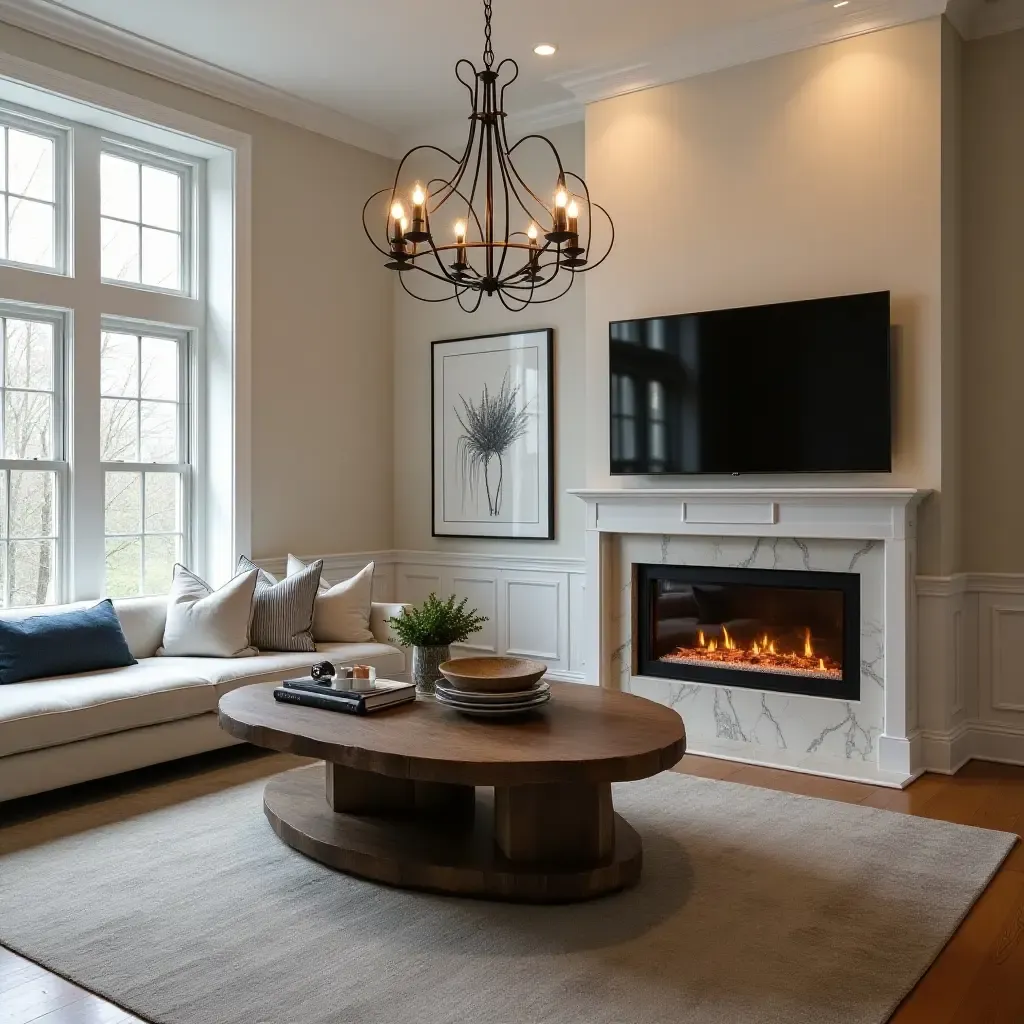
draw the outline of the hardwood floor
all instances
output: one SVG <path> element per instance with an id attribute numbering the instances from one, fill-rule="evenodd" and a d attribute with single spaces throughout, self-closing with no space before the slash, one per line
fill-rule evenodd
<path id="1" fill-rule="evenodd" d="M 890 1024 L 1024 1024 L 1024 845 L 1018 845 L 930 970 L 893 1016 Z M 953 777 L 925 775 L 906 790 L 898 791 L 688 755 L 675 770 L 688 774 L 887 809 L 893 811 L 1024 834 L 1024 769 L 973 761 Z M 5 818 L 20 820 L 52 814 L 55 834 L 64 834 L 107 820 L 277 773 L 302 761 L 285 755 L 259 755 L 235 750 L 5 806 Z M 125 1024 L 139 1019 L 0 946 L 0 1024 Z"/>

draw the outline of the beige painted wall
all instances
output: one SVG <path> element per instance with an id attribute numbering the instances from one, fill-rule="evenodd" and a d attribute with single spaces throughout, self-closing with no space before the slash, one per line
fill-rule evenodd
<path id="1" fill-rule="evenodd" d="M 963 233 L 964 331 L 962 361 L 965 401 L 964 430 L 964 544 L 966 569 L 979 572 L 1024 572 L 1024 530 L 1020 511 L 1024 496 L 1024 30 L 966 43 L 964 57 L 964 172 Z"/>
<path id="2" fill-rule="evenodd" d="M 584 486 L 584 328 L 586 277 L 581 277 L 562 300 L 516 313 L 507 312 L 496 298 L 484 299 L 477 313 L 466 314 L 453 302 L 434 304 L 416 302 L 396 287 L 394 388 L 395 392 L 395 545 L 403 550 L 472 552 L 573 557 L 584 556 L 584 504 L 564 493 L 567 488 Z M 556 541 L 515 541 L 438 539 L 431 536 L 430 350 L 432 341 L 543 327 L 555 328 Z M 584 154 L 584 131 L 582 123 L 545 132 L 559 150 L 565 167 L 583 174 Z M 543 182 L 543 175 L 550 175 L 551 161 L 535 150 L 520 166 L 528 183 Z"/>
<path id="3" fill-rule="evenodd" d="M 0 50 L 221 124 L 253 136 L 252 475 L 253 479 L 252 554 L 256 557 L 390 548 L 392 543 L 392 284 L 363 236 L 359 218 L 363 201 L 393 175 L 392 161 L 1 24 Z"/>
<path id="4" fill-rule="evenodd" d="M 772 482 L 796 485 L 902 485 L 939 489 L 943 486 L 942 343 L 942 20 L 934 19 L 731 69 L 591 105 L 585 123 L 590 191 L 613 212 L 619 236 L 610 261 L 591 278 L 587 292 L 587 482 L 593 486 L 607 485 L 607 323 L 614 319 L 885 289 L 893 291 L 893 319 L 901 328 L 896 361 L 896 412 L 893 474 L 771 478 Z M 954 537 L 933 499 L 921 516 L 923 571 L 940 572 L 953 569 Z M 700 477 L 693 486 L 752 485 L 764 480 Z M 643 486 L 657 482 L 635 477 L 627 483 Z"/>

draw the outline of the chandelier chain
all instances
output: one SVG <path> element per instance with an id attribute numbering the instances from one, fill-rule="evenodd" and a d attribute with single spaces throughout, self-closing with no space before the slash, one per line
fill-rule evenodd
<path id="1" fill-rule="evenodd" d="M 491 70 L 494 60 L 494 54 L 492 44 L 492 30 L 491 26 L 492 12 L 492 5 L 491 0 L 484 0 L 485 26 L 485 47 L 483 55 L 483 60 L 486 68 Z"/>

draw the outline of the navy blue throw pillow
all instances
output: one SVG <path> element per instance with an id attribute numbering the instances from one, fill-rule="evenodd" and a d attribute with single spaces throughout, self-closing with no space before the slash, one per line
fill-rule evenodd
<path id="1" fill-rule="evenodd" d="M 91 608 L 21 619 L 0 619 L 0 684 L 16 683 L 38 678 L 122 667 L 136 664 L 127 644 L 119 619 L 110 600 L 106 599 Z"/>

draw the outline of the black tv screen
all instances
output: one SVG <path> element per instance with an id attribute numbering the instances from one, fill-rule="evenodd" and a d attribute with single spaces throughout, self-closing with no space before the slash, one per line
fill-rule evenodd
<path id="1" fill-rule="evenodd" d="M 616 474 L 729 474 L 890 471 L 891 467 L 890 294 L 876 293 L 610 323 L 610 391 L 611 473 Z"/>

